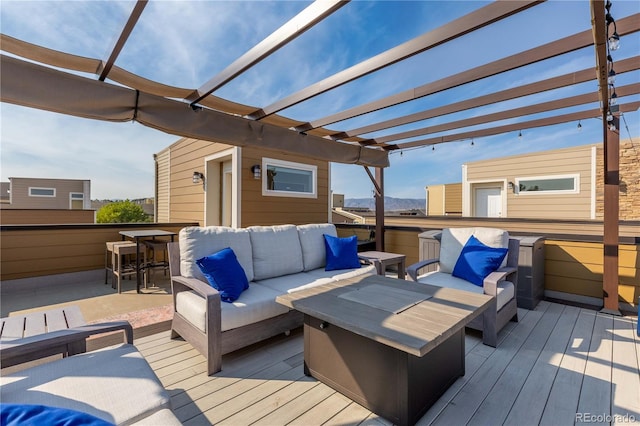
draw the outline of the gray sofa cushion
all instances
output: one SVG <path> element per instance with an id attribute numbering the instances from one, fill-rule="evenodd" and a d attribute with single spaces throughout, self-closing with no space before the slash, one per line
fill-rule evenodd
<path id="1" fill-rule="evenodd" d="M 360 266 L 362 268 L 340 270 L 336 270 L 326 271 L 322 268 L 317 269 L 307 272 L 310 274 L 320 278 L 330 278 L 334 281 L 351 278 L 359 276 L 368 275 L 376 275 L 376 269 L 374 265 L 365 265 Z"/>
<path id="2" fill-rule="evenodd" d="M 253 226 L 246 229 L 249 231 L 253 253 L 253 269 L 255 281 L 300 272 L 303 270 L 303 260 L 301 247 L 297 229 L 295 225 L 278 225 L 276 226 Z"/>
<path id="3" fill-rule="evenodd" d="M 326 249 L 323 234 L 327 234 L 332 236 L 337 237 L 337 230 L 333 224 L 308 224 L 297 226 L 302 251 L 303 261 L 303 271 L 310 271 L 319 268 L 324 268 L 326 264 Z"/>
<path id="4" fill-rule="evenodd" d="M 170 408 L 170 398 L 150 366 L 133 345 L 125 344 L 57 360 L 2 377 L 2 385 L 0 389 L 0 401 L 7 403 L 36 404 L 60 407 L 84 412 L 116 424 L 130 424 L 141 420 L 163 408 Z"/>
<path id="5" fill-rule="evenodd" d="M 229 246 L 233 250 L 249 281 L 254 280 L 254 273 L 251 241 L 248 230 L 216 226 L 210 227 L 187 227 L 182 229 L 179 234 L 180 250 L 180 267 L 182 276 L 197 278 L 205 282 L 208 282 L 194 261 L 217 252 Z"/>
<path id="6" fill-rule="evenodd" d="M 299 273 L 286 275 L 258 281 L 259 284 L 272 289 L 281 294 L 289 293 L 300 290 L 334 282 L 334 280 L 329 277 L 321 277 L 305 272 L 301 272 Z"/>
<path id="7" fill-rule="evenodd" d="M 251 283 L 249 289 L 244 291 L 237 300 L 232 303 L 221 303 L 221 332 L 240 327 L 274 317 L 289 312 L 288 308 L 275 302 L 275 298 L 282 293 L 256 283 Z M 191 323 L 205 333 L 206 327 L 206 300 L 194 292 L 184 291 L 176 294 L 176 310 Z"/>

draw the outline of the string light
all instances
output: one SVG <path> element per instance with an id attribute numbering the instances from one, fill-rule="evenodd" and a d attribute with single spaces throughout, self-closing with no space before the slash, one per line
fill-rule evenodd
<path id="1" fill-rule="evenodd" d="M 581 131 L 582 129 L 581 121 L 579 120 L 577 127 L 578 131 Z"/>
<path id="2" fill-rule="evenodd" d="M 475 144 L 474 145 L 474 140 L 472 137 L 471 144 L 469 145 L 474 146 Z"/>
<path id="3" fill-rule="evenodd" d="M 522 139 L 523 135 L 522 136 L 522 132 L 520 129 L 518 136 L 519 139 Z"/>

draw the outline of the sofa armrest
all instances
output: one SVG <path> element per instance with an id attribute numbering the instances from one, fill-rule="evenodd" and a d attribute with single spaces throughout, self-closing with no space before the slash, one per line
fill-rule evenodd
<path id="1" fill-rule="evenodd" d="M 54 331 L 8 341 L 0 342 L 0 363 L 5 367 L 31 361 L 57 354 L 72 355 L 82 352 L 73 349 L 78 347 L 79 342 L 84 343 L 87 338 L 94 335 L 119 331 L 123 331 L 126 343 L 133 344 L 133 330 L 131 324 L 127 321 L 117 321 L 105 323 L 86 325 L 68 329 Z M 84 344 L 79 347 L 85 348 Z"/>
<path id="2" fill-rule="evenodd" d="M 517 272 L 517 267 L 511 267 L 507 266 L 499 269 L 491 273 L 484 279 L 483 284 L 484 293 L 493 296 L 497 296 L 497 286 L 500 281 L 506 280 L 508 276 Z"/>
<path id="3" fill-rule="evenodd" d="M 417 262 L 411 265 L 407 268 L 407 273 L 412 281 L 418 282 L 418 276 L 419 270 L 425 267 L 439 262 L 438 258 L 433 259 L 429 259 Z"/>
<path id="4" fill-rule="evenodd" d="M 181 291 L 194 291 L 202 297 L 206 299 L 213 297 L 221 298 L 218 290 L 214 288 L 210 285 L 196 278 L 189 278 L 181 276 L 174 276 L 172 279 L 172 290 L 175 299 L 176 294 Z"/>

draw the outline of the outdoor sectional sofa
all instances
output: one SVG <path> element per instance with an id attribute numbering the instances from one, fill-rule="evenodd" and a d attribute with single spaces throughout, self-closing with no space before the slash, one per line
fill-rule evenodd
<path id="1" fill-rule="evenodd" d="M 174 315 L 172 323 L 172 337 L 181 336 L 206 357 L 208 376 L 222 370 L 222 355 L 300 326 L 303 321 L 303 315 L 275 302 L 277 296 L 359 275 L 375 274 L 375 265 L 365 264 L 358 268 L 325 271 L 326 251 L 324 234 L 337 237 L 336 227 L 330 223 L 301 225 L 254 226 L 243 229 L 216 226 L 210 227 L 188 227 L 180 230 L 179 241 L 168 245 L 174 305 Z M 248 289 L 242 292 L 237 300 L 230 303 L 222 301 L 220 292 L 211 286 L 196 263 L 198 259 L 217 253 L 226 248 L 231 248 L 244 272 L 249 283 Z"/>

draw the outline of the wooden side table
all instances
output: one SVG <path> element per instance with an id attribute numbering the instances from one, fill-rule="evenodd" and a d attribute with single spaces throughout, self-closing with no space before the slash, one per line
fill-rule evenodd
<path id="1" fill-rule="evenodd" d="M 399 279 L 405 279 L 405 266 L 406 256 L 402 254 L 374 251 L 366 251 L 358 253 L 358 256 L 372 262 L 376 266 L 377 274 L 380 275 L 385 275 L 386 266 L 397 265 L 397 275 Z"/>

